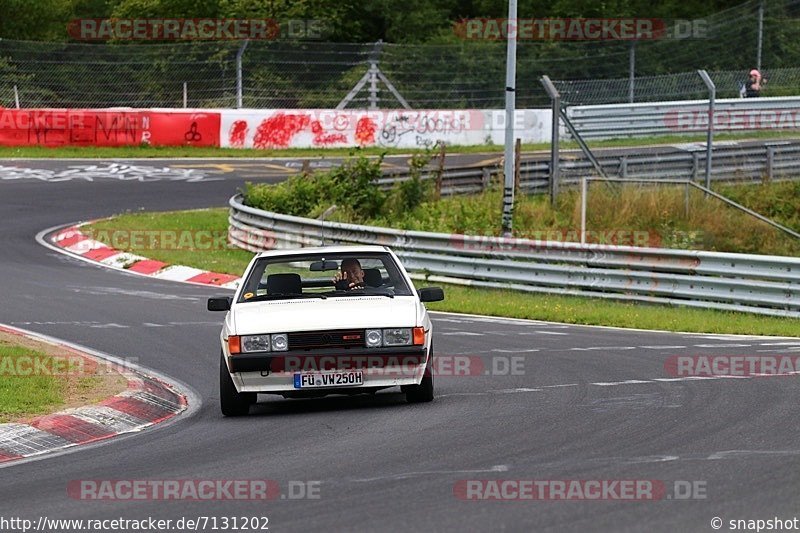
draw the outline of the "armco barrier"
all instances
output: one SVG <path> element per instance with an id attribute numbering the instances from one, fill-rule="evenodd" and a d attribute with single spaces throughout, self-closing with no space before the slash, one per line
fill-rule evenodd
<path id="1" fill-rule="evenodd" d="M 759 183 L 766 179 L 785 179 L 800 176 L 800 141 L 783 140 L 735 142 L 719 141 L 714 144 L 711 180 L 717 182 Z M 704 143 L 684 143 L 638 151 L 631 149 L 603 149 L 595 152 L 596 158 L 607 175 L 628 179 L 667 180 L 695 180 L 702 179 L 705 166 L 706 154 Z M 502 166 L 480 164 L 471 166 L 446 168 L 442 174 L 442 195 L 480 192 L 488 186 L 493 176 L 502 175 Z M 526 193 L 547 193 L 550 176 L 550 154 L 542 153 L 527 157 L 520 164 L 520 188 Z M 581 177 L 597 175 L 592 163 L 577 150 L 561 152 L 559 186 L 573 186 L 578 184 Z M 408 172 L 404 170 L 387 172 L 379 183 L 387 188 L 396 182 L 408 179 Z M 423 173 L 423 178 L 434 179 L 439 170 L 432 168 Z"/>
<path id="2" fill-rule="evenodd" d="M 706 131 L 708 122 L 708 100 L 704 100 L 577 106 L 567 107 L 567 116 L 583 139 L 593 139 L 648 136 L 666 134 L 701 133 Z M 800 129 L 800 97 L 782 97 L 731 99 L 715 100 L 714 126 L 716 132 L 775 131 Z"/>
<path id="3" fill-rule="evenodd" d="M 292 248 L 342 243 L 386 245 L 394 249 L 409 271 L 431 282 L 445 282 L 485 287 L 506 288 L 523 291 L 588 296 L 621 300 L 668 304 L 800 318 L 800 258 L 660 249 L 482 237 L 421 232 L 320 221 L 259 210 L 243 205 L 238 195 L 230 199 L 229 238 L 236 246 L 255 252 L 276 248 Z"/>
<path id="4" fill-rule="evenodd" d="M 13 146 L 61 146 L 65 145 L 114 146 L 139 145 L 143 143 L 162 146 L 192 145 L 197 146 L 220 146 L 220 112 L 200 111 L 118 109 L 0 109 L 0 145 Z"/>

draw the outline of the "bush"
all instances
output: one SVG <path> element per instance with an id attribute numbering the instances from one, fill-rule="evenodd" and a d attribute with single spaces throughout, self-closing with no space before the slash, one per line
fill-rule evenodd
<path id="1" fill-rule="evenodd" d="M 299 216 L 314 217 L 335 203 L 340 210 L 357 218 L 365 219 L 379 214 L 386 200 L 386 195 L 378 186 L 377 181 L 381 176 L 382 157 L 371 159 L 360 156 L 345 161 L 341 166 L 326 172 L 293 176 L 283 182 L 276 184 L 257 184 L 247 183 L 243 191 L 244 204 L 255 208 Z"/>

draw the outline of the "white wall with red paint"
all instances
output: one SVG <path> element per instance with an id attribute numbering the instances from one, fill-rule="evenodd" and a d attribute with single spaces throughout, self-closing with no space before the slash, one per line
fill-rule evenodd
<path id="1" fill-rule="evenodd" d="M 242 109 L 238 110 L 221 110 L 220 141 L 223 147 L 267 149 L 292 148 L 378 146 L 381 147 L 416 148 L 431 146 L 440 141 L 453 145 L 503 144 L 505 135 L 505 110 L 374 110 L 278 109 L 271 110 Z M 515 117 L 515 136 L 527 143 L 549 142 L 551 133 L 551 110 L 517 110 Z"/>
<path id="2" fill-rule="evenodd" d="M 147 144 L 166 146 L 190 145 L 266 149 L 376 146 L 394 148 L 418 148 L 432 146 L 440 141 L 450 145 L 466 145 L 503 144 L 505 135 L 505 112 L 501 110 L 404 110 L 254 109 L 18 109 L 0 109 L 0 145 L 42 145 L 46 146 L 77 145 L 113 146 Z M 527 143 L 550 142 L 551 110 L 517 110 L 515 117 L 515 136 Z"/>

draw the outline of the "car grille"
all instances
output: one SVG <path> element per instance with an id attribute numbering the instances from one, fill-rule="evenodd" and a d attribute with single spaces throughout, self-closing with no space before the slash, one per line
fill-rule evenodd
<path id="1" fill-rule="evenodd" d="M 308 350 L 319 348 L 330 348 L 365 347 L 364 330 L 334 330 L 332 331 L 320 331 L 289 333 L 288 337 L 289 351 Z"/>

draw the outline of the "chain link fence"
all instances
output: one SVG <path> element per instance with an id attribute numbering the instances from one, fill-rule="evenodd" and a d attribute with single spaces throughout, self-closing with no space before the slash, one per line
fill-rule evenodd
<path id="1" fill-rule="evenodd" d="M 14 107 L 18 98 L 20 107 L 172 107 L 331 108 L 339 106 L 397 108 L 403 105 L 384 82 L 383 77 L 411 108 L 499 108 L 504 107 L 505 41 L 461 41 L 442 44 L 408 45 L 377 43 L 356 44 L 288 41 L 219 42 L 187 42 L 163 44 L 115 44 L 53 43 L 0 40 L 0 106 Z M 717 84 L 719 97 L 737 97 L 750 69 L 761 66 L 767 80 L 763 96 L 800 95 L 800 0 L 753 0 L 700 21 L 690 21 L 702 34 L 649 41 L 519 41 L 517 60 L 517 107 L 546 107 L 550 103 L 538 80 L 546 73 L 556 83 L 565 105 L 654 101 L 706 98 L 707 93 L 695 70 L 707 69 Z M 383 78 L 369 77 L 357 93 L 348 95 L 368 75 L 371 65 Z"/>

